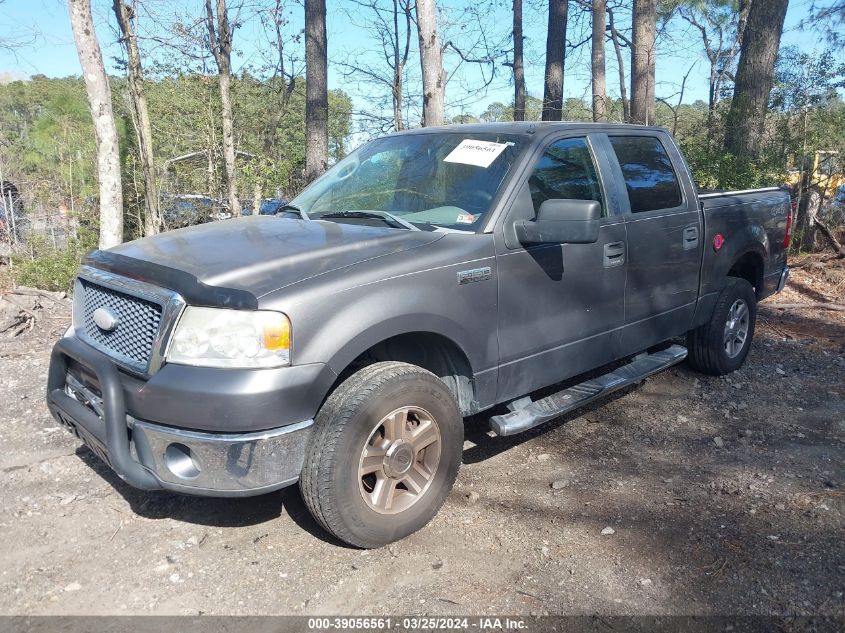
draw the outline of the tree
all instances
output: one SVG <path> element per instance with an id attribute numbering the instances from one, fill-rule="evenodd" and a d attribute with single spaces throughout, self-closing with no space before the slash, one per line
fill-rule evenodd
<path id="1" fill-rule="evenodd" d="M 369 103 L 377 102 L 377 110 L 360 113 L 369 121 L 375 121 L 378 131 L 401 130 L 406 127 L 404 111 L 406 103 L 406 91 L 411 39 L 413 24 L 412 18 L 413 8 L 412 0 L 394 0 L 387 2 L 380 0 L 349 0 L 353 7 L 349 14 L 349 21 L 358 29 L 368 32 L 377 43 L 373 50 L 356 49 L 347 60 L 340 63 L 345 77 L 359 79 L 364 85 L 365 95 Z M 386 114 L 388 99 L 390 106 L 390 117 Z"/>
<path id="2" fill-rule="evenodd" d="M 606 121 L 606 92 L 605 69 L 605 28 L 606 0 L 592 0 L 592 49 L 591 64 L 593 121 L 598 122 Z"/>
<path id="3" fill-rule="evenodd" d="M 617 64 L 619 83 L 620 96 L 623 112 L 623 121 L 627 123 L 631 121 L 630 106 L 627 94 L 624 60 L 622 53 L 622 42 L 630 46 L 630 42 L 620 33 L 615 24 L 614 9 L 607 6 L 608 24 L 607 29 L 610 33 L 611 40 L 613 44 Z"/>
<path id="4" fill-rule="evenodd" d="M 416 0 L 416 12 L 423 84 L 423 126 L 438 126 L 444 124 L 445 108 L 445 77 L 443 65 L 443 50 L 439 43 L 435 0 Z"/>
<path id="5" fill-rule="evenodd" d="M 121 244 L 123 237 L 123 205 L 119 146 L 112 106 L 111 92 L 93 22 L 90 0 L 69 0 L 68 4 L 73 33 L 82 71 L 93 122 L 96 142 L 97 165 L 100 199 L 100 226 L 99 245 L 102 250 Z"/>
<path id="6" fill-rule="evenodd" d="M 208 43 L 218 69 L 218 81 L 220 93 L 223 136 L 222 140 L 225 178 L 230 212 L 237 218 L 240 214 L 241 206 L 237 195 L 236 176 L 236 158 L 231 90 L 231 66 L 232 32 L 230 27 L 226 0 L 216 0 L 216 16 L 211 0 L 205 0 L 206 26 L 208 33 Z"/>
<path id="7" fill-rule="evenodd" d="M 708 117 L 708 134 L 712 137 L 716 123 L 716 109 L 724 84 L 733 80 L 734 61 L 740 48 L 751 0 L 687 0 L 678 5 L 678 15 L 700 33 L 702 40 L 702 45 L 709 64 Z"/>
<path id="8" fill-rule="evenodd" d="M 407 64 L 410 48 L 411 18 L 411 11 L 410 0 L 393 0 L 392 7 L 393 26 L 391 42 L 393 50 L 393 61 L 392 65 L 393 77 L 391 88 L 391 94 L 393 102 L 394 120 L 395 130 L 401 130 L 405 127 L 402 119 L 404 72 Z M 399 21 L 400 9 L 404 25 L 404 35 L 400 32 Z"/>
<path id="9" fill-rule="evenodd" d="M 323 173 L 328 167 L 328 114 L 326 5 L 325 0 L 305 0 L 306 91 L 306 109 L 305 113 L 306 125 L 306 180 L 311 181 Z"/>
<path id="10" fill-rule="evenodd" d="M 113 8 L 121 31 L 121 40 L 127 52 L 127 71 L 130 101 L 138 145 L 138 151 L 144 178 L 144 196 L 145 204 L 144 235 L 152 235 L 158 233 L 161 224 L 152 137 L 152 131 L 144 89 L 142 63 L 133 22 L 136 13 L 133 7 L 120 0 L 114 0 Z"/>
<path id="11" fill-rule="evenodd" d="M 273 83 L 279 83 L 278 90 L 279 97 L 278 106 L 273 116 L 269 117 L 265 126 L 263 151 L 267 156 L 271 153 L 276 141 L 276 137 L 280 123 L 286 116 L 296 84 L 296 79 L 298 75 L 297 63 L 301 63 L 301 59 L 290 53 L 286 50 L 286 40 L 284 31 L 287 21 L 284 15 L 284 0 L 275 0 L 273 6 L 259 12 L 259 18 L 266 31 L 270 32 L 269 37 L 274 50 L 272 69 Z M 298 43 L 302 40 L 296 35 L 293 43 Z"/>
<path id="12" fill-rule="evenodd" d="M 779 145 L 796 148 L 793 164 L 799 171 L 792 183 L 798 204 L 793 226 L 795 238 L 793 242 L 803 250 L 812 251 L 815 245 L 817 227 L 824 233 L 824 221 L 819 225 L 819 214 L 838 183 L 838 174 L 842 174 L 842 167 L 815 169 L 815 150 L 842 150 L 845 146 L 845 127 L 836 128 L 843 122 L 834 113 L 842 103 L 837 93 L 845 86 L 845 63 L 839 62 L 833 50 L 803 52 L 792 45 L 780 49 L 776 65 L 774 85 L 770 96 L 768 112 L 774 126 L 766 125 L 775 132 Z M 835 125 L 832 130 L 824 124 L 826 119 Z"/>
<path id="13" fill-rule="evenodd" d="M 523 17 L 522 0 L 513 0 L 513 28 L 512 32 L 514 51 L 513 63 L 514 99 L 514 110 L 513 117 L 515 121 L 525 121 L 525 102 L 526 94 L 524 70 L 523 47 L 523 30 L 522 25 Z"/>
<path id="14" fill-rule="evenodd" d="M 568 10 L 568 0 L 549 0 L 548 24 L 547 31 L 543 107 L 542 121 L 558 121 L 562 120 L 565 53 Z"/>
<path id="15" fill-rule="evenodd" d="M 724 145 L 725 150 L 737 156 L 758 157 L 760 151 L 769 97 L 774 78 L 774 70 L 788 4 L 788 0 L 768 0 L 751 2 L 742 43 L 731 106 L 727 116 Z"/>
<path id="16" fill-rule="evenodd" d="M 657 10 L 657 0 L 634 0 L 633 9 L 633 18 L 631 64 L 631 122 L 649 125 L 654 124 L 655 112 L 655 49 Z"/>
<path id="17" fill-rule="evenodd" d="M 514 107 L 510 104 L 504 104 L 500 102 L 494 102 L 489 104 L 485 110 L 479 115 L 478 120 L 485 122 L 497 122 L 514 121 Z M 543 104 L 541 99 L 527 94 L 524 118 L 521 120 L 532 121 L 540 121 Z M 462 116 L 453 118 L 453 122 L 474 122 L 469 120 L 467 116 L 463 115 Z"/>
<path id="18" fill-rule="evenodd" d="M 843 26 L 845 26 L 845 0 L 812 0 L 809 9 L 809 14 L 800 24 L 801 28 L 811 27 L 819 32 L 824 33 L 829 43 L 834 46 L 841 46 L 844 36 Z"/>

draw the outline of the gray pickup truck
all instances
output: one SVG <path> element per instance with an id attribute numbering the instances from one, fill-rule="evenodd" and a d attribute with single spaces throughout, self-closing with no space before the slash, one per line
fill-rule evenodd
<path id="1" fill-rule="evenodd" d="M 739 369 L 752 343 L 757 302 L 780 290 L 787 280 L 786 252 L 790 237 L 790 200 L 787 191 L 769 189 L 700 194 L 672 137 L 661 128 L 571 123 L 513 123 L 418 129 L 373 140 L 342 160 L 273 217 L 241 218 L 177 230 L 90 254 L 80 270 L 74 293 L 73 325 L 54 348 L 48 380 L 48 403 L 52 414 L 133 487 L 212 496 L 258 495 L 298 482 L 306 504 L 319 524 L 339 539 L 359 547 L 377 547 L 409 535 L 432 519 L 449 493 L 461 464 L 465 416 L 486 419 L 498 436 L 521 432 L 681 361 L 712 375 Z"/>

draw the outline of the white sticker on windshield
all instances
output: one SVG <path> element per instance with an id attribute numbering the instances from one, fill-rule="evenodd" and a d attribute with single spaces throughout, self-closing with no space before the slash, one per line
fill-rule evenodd
<path id="1" fill-rule="evenodd" d="M 494 142 L 465 139 L 443 159 L 446 162 L 458 163 L 477 166 L 485 168 L 489 167 L 508 145 Z"/>

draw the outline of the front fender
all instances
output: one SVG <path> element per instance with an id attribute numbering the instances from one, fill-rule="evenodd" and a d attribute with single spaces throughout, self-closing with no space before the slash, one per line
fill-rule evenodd
<path id="1" fill-rule="evenodd" d="M 319 357 L 338 376 L 356 358 L 380 342 L 401 334 L 420 333 L 436 334 L 449 340 L 464 353 L 476 384 L 476 397 L 481 403 L 494 397 L 498 351 L 496 319 L 496 283 L 486 282 L 458 285 L 456 273 L 447 269 L 439 269 L 409 276 L 417 279 L 396 278 L 340 292 L 334 295 L 331 301 L 320 301 L 312 311 L 303 306 L 289 314 L 293 324 L 293 363 L 306 364 Z"/>
<path id="2" fill-rule="evenodd" d="M 437 242 L 410 255 L 395 255 L 377 262 L 367 262 L 309 280 L 263 299 L 265 307 L 283 311 L 290 317 L 292 325 L 292 360 L 293 364 L 326 363 L 335 374 L 341 374 L 354 359 L 375 345 L 397 335 L 421 332 L 435 334 L 449 340 L 462 351 L 475 377 L 494 392 L 498 359 L 496 266 L 492 246 L 492 235 L 447 235 Z M 486 270 L 475 278 L 466 274 Z"/>
<path id="3" fill-rule="evenodd" d="M 294 326 L 294 359 L 296 363 L 309 363 L 315 358 L 320 358 L 338 375 L 358 356 L 379 342 L 401 334 L 420 332 L 437 334 L 451 340 L 464 352 L 475 374 L 495 366 L 498 350 L 495 322 L 495 284 L 474 284 L 460 287 L 453 281 L 450 287 L 441 283 L 419 283 L 427 273 L 421 273 L 415 281 L 400 279 L 389 280 L 342 292 L 335 296 L 320 319 L 311 319 L 302 328 L 296 315 L 292 315 Z"/>

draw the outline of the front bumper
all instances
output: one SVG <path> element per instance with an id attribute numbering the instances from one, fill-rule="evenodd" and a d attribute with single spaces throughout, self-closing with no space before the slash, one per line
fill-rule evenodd
<path id="1" fill-rule="evenodd" d="M 203 496 L 252 496 L 278 489 L 296 482 L 303 464 L 306 445 L 311 433 L 311 419 L 273 429 L 239 433 L 217 433 L 176 428 L 136 418 L 126 412 L 124 393 L 126 388 L 114 363 L 107 357 L 74 337 L 67 337 L 58 341 L 53 350 L 48 380 L 47 403 L 54 418 L 81 439 L 126 482 L 134 487 L 148 490 L 163 489 Z M 100 394 L 83 393 L 85 404 L 68 392 L 79 394 L 77 383 L 68 390 L 68 366 L 69 358 L 94 374 L 99 387 Z"/>

